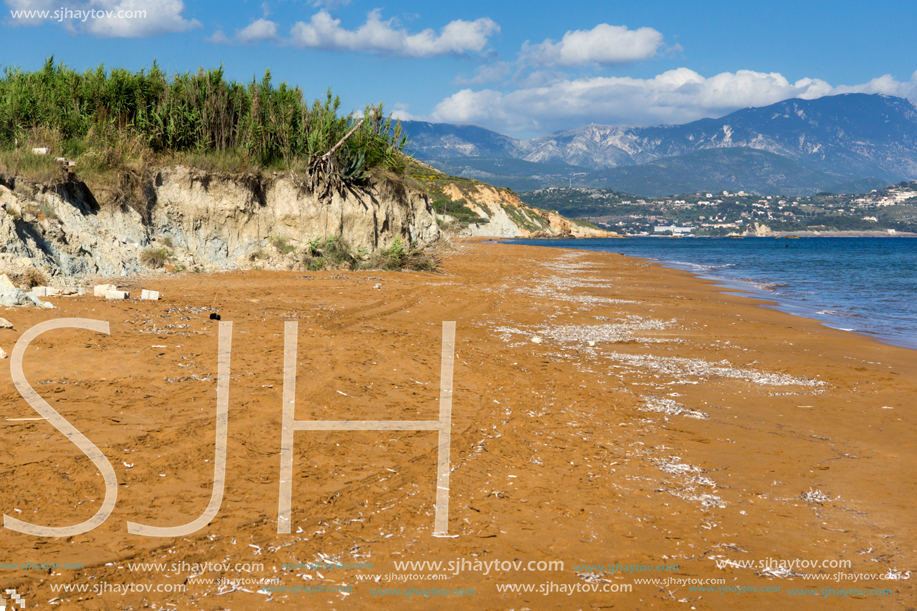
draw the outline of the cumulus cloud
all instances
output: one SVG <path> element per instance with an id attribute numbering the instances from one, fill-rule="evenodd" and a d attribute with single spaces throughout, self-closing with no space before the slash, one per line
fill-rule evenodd
<path id="1" fill-rule="evenodd" d="M 495 62 L 497 63 L 479 66 L 475 69 L 474 76 L 470 78 L 461 75 L 455 78 L 452 84 L 457 86 L 476 85 L 482 85 L 502 82 L 513 73 L 513 65 L 506 62 Z"/>
<path id="2" fill-rule="evenodd" d="M 279 41 L 280 39 L 277 35 L 277 24 L 271 21 L 264 19 L 258 19 L 245 28 L 236 31 L 233 37 L 228 37 L 220 28 L 204 41 L 215 44 L 231 44 L 235 43 L 246 44 L 254 43 L 265 40 L 274 40 Z"/>
<path id="3" fill-rule="evenodd" d="M 892 76 L 887 74 L 872 80 L 864 84 L 852 86 L 840 86 L 836 88 L 836 93 L 857 93 L 882 94 L 907 98 L 913 100 L 917 99 L 917 70 L 912 75 L 909 81 L 903 82 L 896 81 Z"/>
<path id="4" fill-rule="evenodd" d="M 350 0 L 313 0 L 310 4 L 315 7 L 320 7 L 325 8 L 329 10 L 334 10 L 342 6 L 347 6 L 350 2 Z"/>
<path id="5" fill-rule="evenodd" d="M 368 13 L 366 22 L 355 31 L 341 27 L 341 20 L 333 18 L 327 10 L 322 10 L 312 16 L 310 22 L 296 22 L 291 31 L 291 43 L 303 48 L 349 51 L 407 57 L 423 57 L 483 51 L 490 36 L 500 31 L 499 26 L 489 18 L 481 18 L 474 21 L 455 20 L 443 27 L 438 35 L 432 28 L 412 34 L 398 24 L 395 19 L 382 20 L 381 11 L 377 9 Z"/>
<path id="6" fill-rule="evenodd" d="M 277 24 L 271 21 L 264 19 L 258 19 L 240 31 L 236 32 L 236 40 L 241 43 L 246 44 L 264 40 L 268 40 L 275 39 L 277 35 Z"/>
<path id="7" fill-rule="evenodd" d="M 654 28 L 644 27 L 632 30 L 625 26 L 600 24 L 589 30 L 568 31 L 559 42 L 548 39 L 538 44 L 523 43 L 516 60 L 511 63 L 502 61 L 478 67 L 472 76 L 460 75 L 454 79 L 453 85 L 461 86 L 500 83 L 518 88 L 539 87 L 571 78 L 566 71 L 572 68 L 589 68 L 598 69 L 632 63 L 653 58 L 661 53 L 681 50 L 681 46 L 664 47 L 664 36 Z"/>
<path id="8" fill-rule="evenodd" d="M 886 75 L 862 85 L 833 87 L 823 80 L 806 78 L 792 83 L 778 73 L 764 73 L 747 70 L 720 74 L 707 78 L 687 68 L 678 68 L 649 79 L 618 77 L 567 78 L 544 86 L 521 88 L 506 93 L 490 89 L 478 90 L 464 89 L 445 99 L 434 108 L 429 120 L 454 123 L 477 123 L 505 132 L 549 132 L 589 123 L 645 125 L 683 123 L 705 117 L 718 117 L 743 107 L 768 105 L 793 97 L 812 99 L 832 94 L 852 92 L 883 93 L 912 98 L 917 92 L 917 73 L 905 84 Z"/>
<path id="9" fill-rule="evenodd" d="M 528 63 L 553 66 L 572 66 L 593 65 L 604 66 L 630 63 L 654 57 L 663 45 L 663 35 L 653 28 L 643 27 L 631 31 L 625 26 L 617 26 L 606 24 L 600 24 L 589 30 L 568 31 L 558 43 L 548 39 L 536 46 L 524 42 L 520 55 L 521 59 Z"/>
<path id="10" fill-rule="evenodd" d="M 202 27 L 201 22 L 183 17 L 185 8 L 182 0 L 95 0 L 71 2 L 63 8 L 57 0 L 6 0 L 6 5 L 12 10 L 10 23 L 21 25 L 37 25 L 49 22 L 61 23 L 66 30 L 75 34 L 88 34 L 102 38 L 126 38 L 145 37 L 186 31 Z M 36 11 L 47 11 L 43 15 Z"/>
<path id="11" fill-rule="evenodd" d="M 394 105 L 394 107 L 391 113 L 392 118 L 401 121 L 405 121 L 414 120 L 418 118 L 407 110 L 407 105 L 400 103 Z"/>
<path id="12" fill-rule="evenodd" d="M 215 44 L 227 44 L 233 41 L 220 29 L 219 29 L 210 36 L 205 38 L 204 41 Z"/>

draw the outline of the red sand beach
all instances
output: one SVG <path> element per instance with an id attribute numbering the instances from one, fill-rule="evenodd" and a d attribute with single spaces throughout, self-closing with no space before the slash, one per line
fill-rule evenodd
<path id="1" fill-rule="evenodd" d="M 111 334 L 75 329 L 51 330 L 32 341 L 22 360 L 31 387 L 105 454 L 117 477 L 117 504 L 103 524 L 83 534 L 56 539 L 0 530 L 4 555 L 0 586 L 23 596 L 28 609 L 429 609 L 888 609 L 914 606 L 915 531 L 917 354 L 761 307 L 690 275 L 620 255 L 466 241 L 444 264 L 443 273 L 329 272 L 238 272 L 160 276 L 120 282 L 137 297 L 141 288 L 161 291 L 162 300 L 112 302 L 91 296 L 51 298 L 56 310 L 4 309 L 14 329 L 0 329 L 0 347 L 11 356 L 18 337 L 40 322 L 64 317 L 108 321 Z M 71 526 L 94 516 L 106 493 L 100 470 L 20 396 L 4 360 L 0 423 L 3 515 L 43 526 Z M 297 320 L 296 420 L 433 421 L 439 417 L 442 322 L 456 321 L 447 537 L 433 537 L 437 479 L 437 434 L 433 431 L 295 431 L 290 534 L 278 534 L 285 322 Z M 217 397 L 217 329 L 214 312 L 232 325 L 225 491 L 216 518 L 192 535 L 160 538 L 128 534 L 126 522 L 165 527 L 187 524 L 204 512 L 213 491 Z"/>

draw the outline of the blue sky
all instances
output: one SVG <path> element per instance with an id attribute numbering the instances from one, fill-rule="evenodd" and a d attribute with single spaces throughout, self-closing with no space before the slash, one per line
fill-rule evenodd
<path id="1" fill-rule="evenodd" d="M 813 97 L 855 91 L 917 98 L 917 37 L 913 33 L 917 4 L 899 1 L 704 1 L 644 0 L 640 2 L 489 2 L 470 0 L 456 5 L 408 0 L 277 0 L 233 2 L 202 0 L 7 0 L 0 28 L 0 65 L 35 69 L 50 55 L 81 71 L 101 64 L 138 69 L 155 61 L 172 72 L 223 65 L 229 77 L 246 81 L 270 68 L 275 78 L 301 86 L 308 97 L 320 96 L 330 86 L 349 110 L 382 100 L 399 117 L 436 121 L 474 123 L 512 135 L 529 137 L 591 123 L 647 125 L 683 122 L 722 115 L 742 107 L 767 105 L 790 97 Z M 146 11 L 146 18 L 107 17 L 67 18 L 13 16 L 12 11 L 59 10 Z"/>

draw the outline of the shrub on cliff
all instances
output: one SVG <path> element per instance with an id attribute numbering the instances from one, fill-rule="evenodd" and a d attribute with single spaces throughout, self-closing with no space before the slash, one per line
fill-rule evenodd
<path id="1" fill-rule="evenodd" d="M 139 259 L 143 265 L 153 268 L 161 268 L 170 258 L 170 254 L 167 248 L 148 248 L 141 252 Z"/>
<path id="2" fill-rule="evenodd" d="M 148 153 L 159 157 L 175 155 L 205 164 L 213 156 L 216 166 L 285 169 L 299 167 L 328 152 L 356 123 L 354 115 L 340 115 L 340 100 L 329 92 L 309 104 L 300 88 L 283 83 L 274 86 L 269 69 L 261 80 L 242 83 L 225 79 L 222 68 L 167 76 L 154 61 L 150 69 L 137 72 L 100 66 L 82 74 L 54 61 L 52 56 L 39 71 L 29 72 L 7 67 L 0 79 L 0 150 L 13 150 L 25 147 L 50 147 L 51 156 L 72 157 L 88 168 L 116 167 Z M 381 105 L 366 107 L 360 127 L 336 154 L 345 168 L 359 158 L 362 168 L 384 167 L 403 174 L 405 160 L 401 152 L 406 142 L 399 125 L 385 116 Z"/>
<path id="3" fill-rule="evenodd" d="M 424 250 L 405 242 L 400 238 L 396 238 L 388 248 L 374 254 L 360 264 L 361 269 L 399 270 L 406 271 L 437 271 L 441 264 L 441 256 L 432 249 Z"/>

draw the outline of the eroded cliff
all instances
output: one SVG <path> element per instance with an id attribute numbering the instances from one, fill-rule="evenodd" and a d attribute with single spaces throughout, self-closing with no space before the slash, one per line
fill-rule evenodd
<path id="1" fill-rule="evenodd" d="M 531 238 L 536 237 L 620 237 L 617 233 L 602 230 L 586 222 L 568 219 L 555 212 L 536 208 L 524 204 L 514 192 L 508 189 L 498 188 L 475 181 L 471 182 L 464 181 L 455 183 L 446 183 L 440 192 L 454 202 L 462 202 L 465 207 L 473 212 L 480 220 L 476 222 L 471 222 L 457 231 L 458 235 Z M 447 215 L 447 222 L 457 220 Z"/>
<path id="2" fill-rule="evenodd" d="M 49 278 L 89 275 L 125 275 L 142 271 L 141 256 L 145 250 L 166 245 L 175 266 L 207 270 L 252 266 L 256 254 L 276 242 L 298 246 L 330 237 L 341 239 L 356 252 L 370 253 L 386 248 L 398 240 L 420 247 L 433 243 L 441 236 L 428 195 L 408 188 L 400 181 L 377 178 L 358 189 L 348 189 L 321 200 L 288 176 L 222 175 L 206 173 L 179 166 L 158 170 L 145 187 L 143 206 L 100 206 L 84 183 L 74 180 L 55 187 L 42 187 L 10 179 L 0 186 L 0 271 L 18 274 L 35 267 Z"/>

